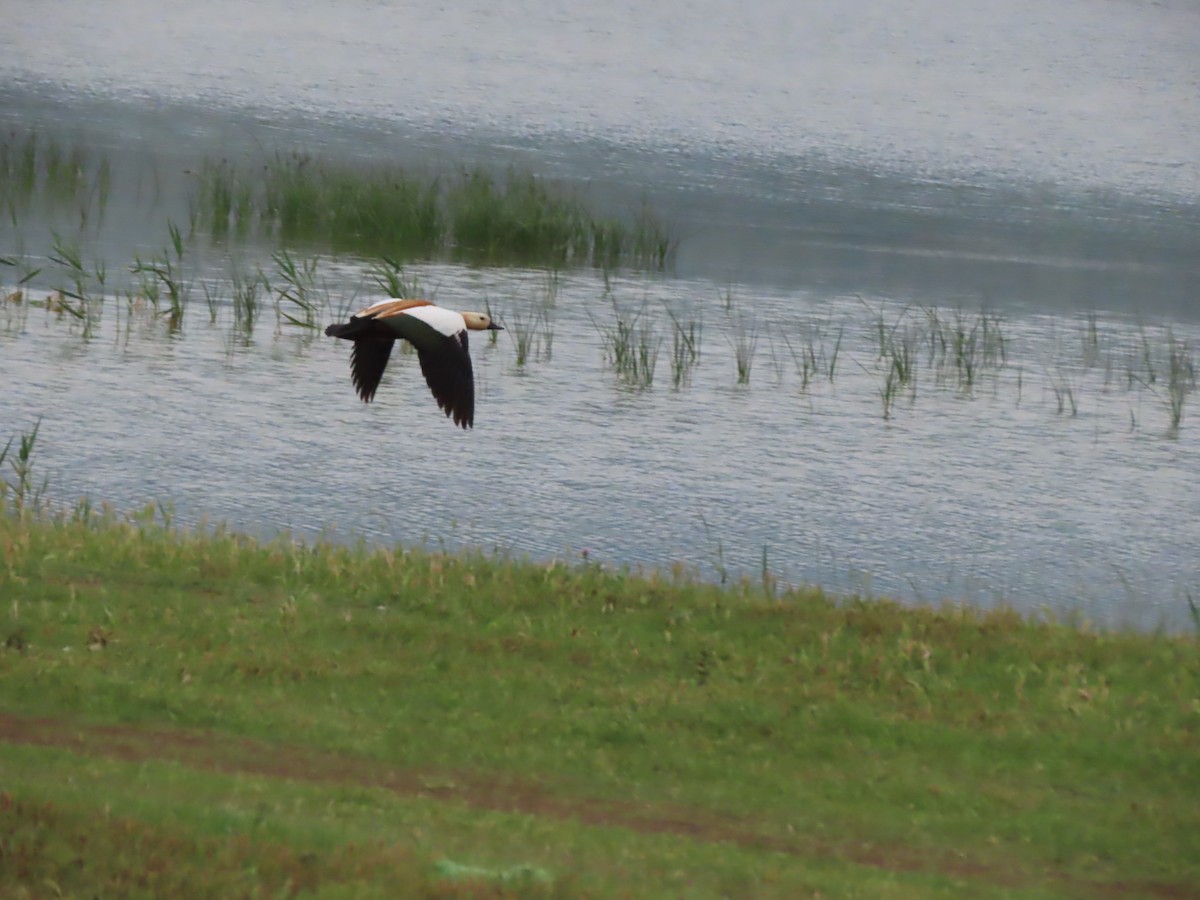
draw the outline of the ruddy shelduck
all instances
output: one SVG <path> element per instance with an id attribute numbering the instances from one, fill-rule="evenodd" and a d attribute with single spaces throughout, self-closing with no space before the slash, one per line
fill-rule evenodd
<path id="1" fill-rule="evenodd" d="M 352 315 L 348 322 L 331 324 L 326 329 L 326 335 L 354 341 L 351 359 L 352 380 L 358 394 L 365 403 L 373 399 L 396 340 L 405 339 L 415 347 L 422 372 L 440 408 L 463 429 L 474 427 L 474 382 L 467 330 L 503 330 L 486 313 L 458 312 L 438 306 L 427 300 L 385 298 Z"/>

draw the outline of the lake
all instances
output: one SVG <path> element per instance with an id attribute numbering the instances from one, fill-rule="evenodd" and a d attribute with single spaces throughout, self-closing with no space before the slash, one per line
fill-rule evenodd
<path id="1" fill-rule="evenodd" d="M 14 148 L 32 132 L 46 145 L 79 146 L 111 166 L 102 214 L 93 197 L 33 204 L 0 223 L 0 287 L 41 298 L 72 283 L 57 246 L 78 247 L 105 310 L 87 330 L 74 317 L 7 301 L 0 314 L 0 441 L 42 420 L 37 462 L 63 502 L 85 494 L 127 509 L 160 500 L 180 522 L 223 521 L 246 531 L 447 546 L 663 569 L 678 564 L 706 579 L 760 578 L 764 567 L 784 581 L 918 602 L 997 603 L 1143 628 L 1192 628 L 1189 600 L 1200 601 L 1200 467 L 1193 387 L 1200 323 L 1200 9 L 1189 3 L 1050 2 L 979 8 L 929 0 L 900 10 L 869 4 L 679 2 L 582 9 L 566 4 L 339 4 L 115 2 L 103 8 L 64 0 L 12 8 L 0 42 L 0 123 Z M 225 159 L 245 167 L 293 150 L 349 165 L 396 164 L 431 173 L 463 166 L 516 167 L 574 188 L 596 210 L 623 216 L 645 204 L 670 225 L 679 243 L 667 272 L 538 269 L 414 259 L 404 269 L 445 306 L 498 311 L 509 331 L 473 344 L 479 395 L 475 431 L 459 433 L 438 412 L 411 356 L 396 355 L 374 405 L 359 404 L 349 383 L 347 347 L 283 320 L 268 296 L 256 326 L 236 321 L 230 270 L 260 267 L 279 285 L 272 240 L 219 241 L 189 228 L 189 191 L 205 161 Z M 187 310 L 178 329 L 129 309 L 130 266 L 165 252 L 170 223 L 184 227 Z M 294 247 L 313 259 L 325 317 L 346 311 L 374 293 L 371 259 Z M 609 328 L 628 320 L 656 364 L 650 384 L 614 371 Z M 674 383 L 675 322 L 697 327 L 699 358 Z M 533 330 L 529 358 L 518 364 L 518 333 Z"/>

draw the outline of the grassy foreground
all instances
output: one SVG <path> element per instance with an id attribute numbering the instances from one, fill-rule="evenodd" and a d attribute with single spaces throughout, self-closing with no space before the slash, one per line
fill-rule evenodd
<path id="1" fill-rule="evenodd" d="M 0 513 L 0 894 L 12 896 L 402 896 L 1059 897 L 1200 896 L 1200 648 L 1194 638 L 1094 632 L 997 613 L 830 600 L 815 591 L 770 598 L 751 584 L 728 592 L 674 575 L 639 577 L 590 566 L 538 565 L 491 558 L 252 541 L 223 531 L 206 535 L 108 519 L 88 523 Z"/>

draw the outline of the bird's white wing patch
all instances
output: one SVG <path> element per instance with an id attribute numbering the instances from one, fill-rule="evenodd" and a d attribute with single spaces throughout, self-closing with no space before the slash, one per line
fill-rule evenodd
<path id="1" fill-rule="evenodd" d="M 403 311 L 402 315 L 407 315 L 419 319 L 443 335 L 450 337 L 466 330 L 466 322 L 460 313 L 437 306 L 431 305 L 411 308 Z"/>

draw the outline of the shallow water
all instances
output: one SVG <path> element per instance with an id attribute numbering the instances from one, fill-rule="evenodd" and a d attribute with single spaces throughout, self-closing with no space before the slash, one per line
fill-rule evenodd
<path id="1" fill-rule="evenodd" d="M 0 223 L 0 252 L 46 269 L 32 284 L 45 293 L 64 277 L 47 259 L 53 232 L 77 235 L 87 258 L 105 261 L 115 283 L 134 257 L 163 249 L 168 221 L 186 222 L 185 171 L 208 157 L 251 161 L 282 147 L 348 160 L 385 159 L 421 166 L 512 163 L 581 185 L 599 206 L 625 212 L 645 199 L 678 229 L 677 266 L 666 278 L 618 277 L 612 293 L 626 309 L 644 305 L 665 340 L 650 390 L 623 386 L 605 363 L 596 319 L 609 309 L 601 276 L 566 274 L 552 302 L 544 273 L 431 265 L 413 268 L 443 304 L 478 309 L 482 297 L 511 318 L 546 305 L 554 323 L 553 356 L 516 368 L 510 332 L 494 347 L 474 344 L 481 393 L 475 432 L 456 432 L 431 403 L 412 358 L 396 358 L 375 405 L 358 404 L 349 385 L 345 347 L 288 333 L 269 311 L 247 342 L 232 329 L 225 295 L 212 327 L 197 283 L 225 272 L 227 247 L 189 244 L 193 299 L 179 335 L 137 317 L 127 336 L 114 297 L 90 341 L 72 323 L 10 303 L 0 315 L 0 438 L 43 420 L 39 461 L 61 499 L 87 494 L 127 507 L 162 499 L 186 521 L 219 520 L 266 535 L 280 528 L 492 549 L 662 567 L 680 561 L 710 578 L 759 575 L 763 561 L 782 579 L 921 600 L 958 599 L 1082 613 L 1105 622 L 1189 627 L 1187 597 L 1200 595 L 1200 472 L 1191 396 L 1179 433 L 1171 433 L 1164 385 L 1139 368 L 1138 347 L 1147 334 L 1161 374 L 1168 337 L 1200 347 L 1200 12 L 1193 4 L 1066 1 L 982 9 L 930 0 L 900 11 L 870 5 L 661 3 L 591 11 L 556 3 L 349 5 L 110 3 L 101 15 L 76 0 L 12 8 L 0 42 L 0 121 L 112 153 L 115 186 L 104 219 L 79 228 L 69 208 Z M 916 326 L 927 308 L 974 311 L 984 305 L 1002 318 L 1007 360 L 966 395 L 920 357 L 917 389 L 883 418 L 875 320 Z M 817 322 L 845 334 L 837 377 L 803 386 L 784 336 L 798 348 Z M 668 308 L 704 320 L 702 356 L 690 386 L 670 389 Z M 357 303 L 366 278 L 355 262 L 322 260 L 333 307 Z M 759 334 L 750 385 L 737 386 L 733 345 L 740 327 Z M 234 248 L 246 265 L 269 262 L 269 247 Z M 417 464 L 428 477 L 388 477 Z"/>
<path id="2" fill-rule="evenodd" d="M 1084 322 L 1043 318 L 1006 321 L 1007 362 L 979 380 L 969 397 L 920 357 L 916 395 L 903 394 L 885 421 L 875 338 L 859 299 L 761 293 L 736 299 L 731 313 L 704 283 L 664 280 L 618 282 L 612 292 L 627 309 L 643 304 L 665 338 L 667 307 L 704 319 L 701 356 L 690 385 L 673 391 L 666 345 L 649 390 L 623 385 L 605 362 L 602 336 L 586 311 L 603 307 L 600 279 L 582 275 L 564 278 L 548 313 L 553 323 L 552 356 L 517 368 L 510 333 L 494 347 L 477 339 L 473 349 L 480 386 L 476 430 L 460 433 L 435 409 L 411 356 L 397 357 L 374 405 L 359 404 L 349 384 L 347 350 L 337 342 L 279 333 L 268 317 L 246 347 L 227 323 L 210 326 L 197 308 L 178 338 L 138 318 L 129 337 L 111 310 L 90 342 L 68 335 L 75 326 L 35 308 L 0 344 L 0 370 L 11 389 L 0 402 L 3 422 L 44 418 L 39 460 L 61 498 L 90 493 L 129 508 L 151 498 L 173 504 L 181 520 L 216 519 L 262 534 L 284 527 L 309 537 L 325 531 L 377 540 L 481 547 L 541 558 L 580 558 L 663 567 L 679 561 L 708 578 L 759 576 L 764 552 L 772 572 L 788 581 L 923 600 L 1009 601 L 1023 609 L 1076 610 L 1100 621 L 1182 625 L 1198 572 L 1193 551 L 1200 536 L 1200 456 L 1186 421 L 1180 438 L 1168 435 L 1168 408 L 1161 395 L 1124 381 L 1140 339 L 1134 326 L 1101 322 L 1099 362 L 1083 365 Z M 430 267 L 419 272 L 446 304 L 463 306 L 483 292 L 510 322 L 519 311 L 528 319 L 543 275 Z M 787 350 L 775 337 L 800 315 L 845 328 L 835 379 L 803 384 Z M 749 315 L 760 333 L 749 385 L 737 385 L 732 342 Z M 1054 389 L 1059 377 L 1070 382 L 1079 411 L 1060 413 Z M 1195 328 L 1175 331 L 1176 339 L 1200 342 Z M 887 321 L 913 314 L 891 305 Z"/>

